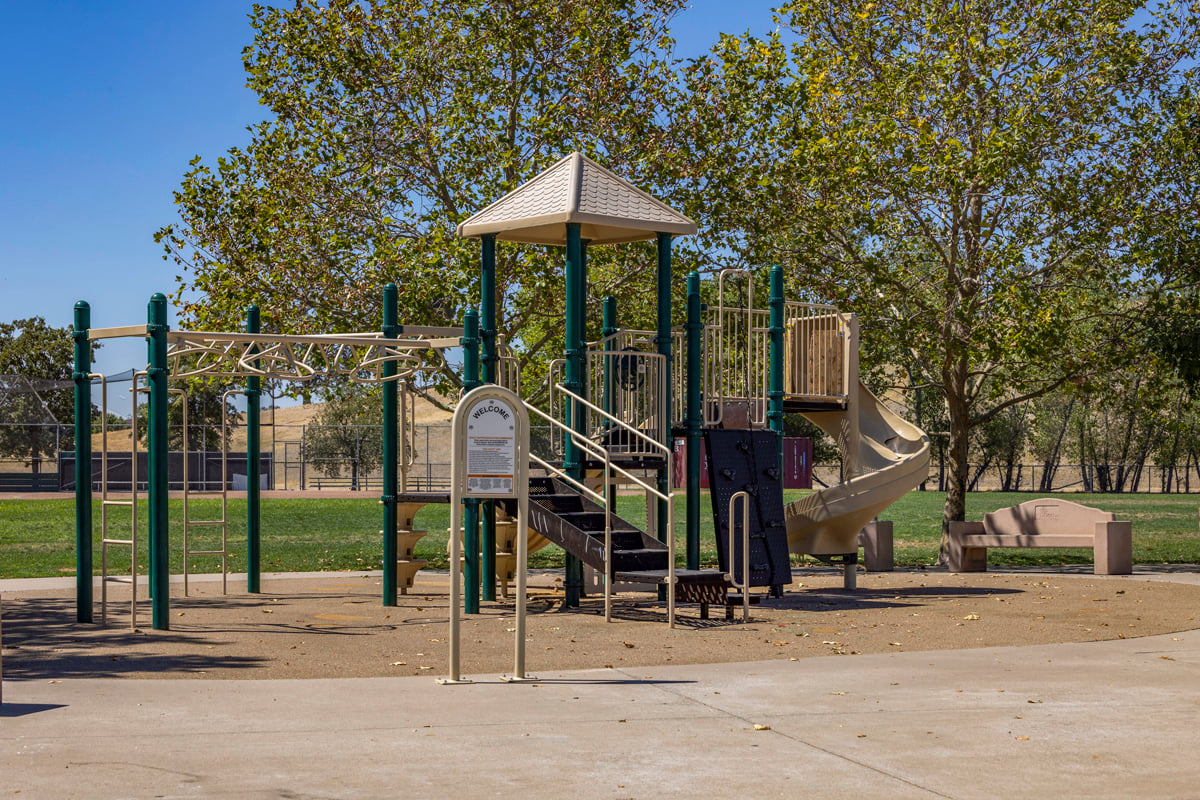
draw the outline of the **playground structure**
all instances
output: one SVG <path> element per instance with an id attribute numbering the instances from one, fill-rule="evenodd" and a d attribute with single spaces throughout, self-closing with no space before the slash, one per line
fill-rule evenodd
<path id="1" fill-rule="evenodd" d="M 784 301 L 782 269 L 771 269 L 768 309 L 754 308 L 752 275 L 726 272 L 717 279 L 717 302 L 702 310 L 700 275 L 689 274 L 686 324 L 675 329 L 671 309 L 671 237 L 696 233 L 695 223 L 576 152 L 460 225 L 459 236 L 481 239 L 481 307 L 467 312 L 462 328 L 419 328 L 397 324 L 395 285 L 385 287 L 381 333 L 309 336 L 261 334 L 256 308 L 250 308 L 245 332 L 172 331 L 166 324 L 166 297 L 154 295 L 147 324 L 91 330 L 88 304 L 76 305 L 77 617 L 91 622 L 91 460 L 88 424 L 91 380 L 89 341 L 120 336 L 147 338 L 150 590 L 155 629 L 168 628 L 166 441 L 167 380 L 209 375 L 246 380 L 248 464 L 258 462 L 258 407 L 263 377 L 303 382 L 322 375 L 381 385 L 383 397 L 383 603 L 390 606 L 421 564 L 411 553 L 423 532 L 411 530 L 417 509 L 450 497 L 406 492 L 402 385 L 444 349 L 462 347 L 464 394 L 484 383 L 521 391 L 515 362 L 503 358 L 496 328 L 495 249 L 501 240 L 565 247 L 566 312 L 564 358 L 552 366 L 548 411 L 526 404 L 532 423 L 551 427 L 552 454 L 528 454 L 539 475 L 529 477 L 531 528 L 566 551 L 565 603 L 579 605 L 585 562 L 605 577 L 606 613 L 611 613 L 611 585 L 617 581 L 658 584 L 674 625 L 676 603 L 748 603 L 751 586 L 778 592 L 789 581 L 788 550 L 845 565 L 846 585 L 852 589 L 859 532 L 879 511 L 925 479 L 930 447 L 922 432 L 893 414 L 857 380 L 858 322 L 833 307 Z M 618 328 L 614 299 L 605 300 L 602 339 L 586 342 L 586 248 L 649 239 L 657 242 L 657 325 L 653 332 Z M 783 507 L 778 491 L 783 415 L 801 412 L 833 437 L 843 457 L 845 481 Z M 506 500 L 463 500 L 465 611 L 477 613 L 480 600 L 495 600 L 498 513 Z M 720 568 L 700 568 L 700 450 L 707 430 L 746 431 L 722 446 L 709 441 L 712 469 L 729 483 L 715 503 Z M 671 444 L 680 433 L 687 441 L 685 568 L 676 568 Z M 247 590 L 259 592 L 258 481 L 247 481 Z M 645 531 L 615 516 L 616 486 L 636 487 L 648 497 Z M 756 428 L 775 432 L 774 439 L 750 436 Z M 741 466 L 719 453 L 741 452 Z"/>

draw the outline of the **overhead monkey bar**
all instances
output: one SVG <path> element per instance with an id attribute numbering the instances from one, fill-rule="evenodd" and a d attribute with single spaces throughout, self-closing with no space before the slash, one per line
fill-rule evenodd
<path id="1" fill-rule="evenodd" d="M 153 628 L 169 630 L 169 588 L 167 482 L 167 381 L 172 378 L 213 377 L 247 379 L 247 591 L 258 592 L 259 489 L 257 402 L 263 377 L 301 383 L 321 377 L 335 377 L 359 384 L 381 384 L 384 401 L 385 464 L 396 460 L 396 398 L 399 382 L 430 368 L 428 356 L 462 344 L 462 328 L 399 325 L 395 322 L 399 291 L 393 283 L 384 288 L 384 321 L 382 332 L 320 335 L 260 334 L 257 307 L 250 307 L 245 332 L 209 332 L 170 330 L 166 320 L 166 296 L 156 293 L 149 302 L 148 324 L 92 329 L 89 305 L 84 301 L 75 305 L 76 469 L 77 619 L 82 622 L 92 622 L 92 547 L 90 414 L 91 402 L 91 341 L 128 337 L 145 337 L 148 343 L 148 477 L 150 568 Z M 396 605 L 396 521 L 397 477 L 395 469 L 385 469 L 383 495 L 384 605 Z"/>

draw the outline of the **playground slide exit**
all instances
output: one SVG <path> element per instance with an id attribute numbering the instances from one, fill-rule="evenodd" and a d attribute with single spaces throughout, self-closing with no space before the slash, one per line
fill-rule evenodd
<path id="1" fill-rule="evenodd" d="M 809 495 L 785 506 L 785 520 L 790 550 L 797 554 L 836 555 L 857 552 L 858 532 L 892 503 L 926 479 L 930 457 L 930 442 L 924 431 L 890 411 L 862 382 L 857 381 L 857 390 L 842 411 L 802 412 L 810 420 L 839 443 L 848 480 Z"/>

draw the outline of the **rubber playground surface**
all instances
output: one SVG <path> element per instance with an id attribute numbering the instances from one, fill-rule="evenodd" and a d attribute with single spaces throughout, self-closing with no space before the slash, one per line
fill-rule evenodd
<path id="1" fill-rule="evenodd" d="M 586 596 L 579 609 L 565 609 L 555 573 L 530 576 L 526 662 L 528 671 L 805 659 L 819 657 L 1126 639 L 1200 629 L 1200 586 L 1161 580 L 1169 575 L 1141 566 L 1133 576 L 1096 577 L 1081 569 L 1076 573 L 1030 571 L 951 574 L 933 569 L 859 574 L 857 591 L 844 591 L 840 570 L 798 570 L 783 597 L 751 607 L 751 623 L 742 624 L 740 605 L 731 621 L 715 606 L 703 621 L 698 606 L 678 606 L 676 629 L 667 628 L 665 605 L 649 594 L 618 595 L 611 624 L 603 622 L 603 597 Z M 55 578 L 53 588 L 37 588 L 39 581 L 7 581 L 3 589 L 4 677 L 9 680 L 96 677 L 180 679 L 276 679 L 349 677 L 442 676 L 448 672 L 448 574 L 419 572 L 415 586 L 393 607 L 383 607 L 379 572 L 263 576 L 260 594 L 246 594 L 243 576 L 231 576 L 226 596 L 217 576 L 192 577 L 187 598 L 177 577 L 173 579 L 168 632 L 151 629 L 151 609 L 142 586 L 137 629 L 130 629 L 129 586 L 110 584 L 107 625 L 76 624 L 73 581 Z M 462 619 L 463 674 L 511 672 L 514 661 L 514 605 L 503 598 Z"/>

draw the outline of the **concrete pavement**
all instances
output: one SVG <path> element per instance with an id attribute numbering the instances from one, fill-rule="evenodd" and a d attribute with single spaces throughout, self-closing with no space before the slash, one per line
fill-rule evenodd
<path id="1" fill-rule="evenodd" d="M 340 798 L 555 795 L 583 798 L 732 797 L 904 798 L 1199 797 L 1200 631 L 1179 634 L 1107 642 L 638 669 L 628 668 L 544 674 L 533 684 L 507 684 L 487 675 L 468 686 L 437 686 L 432 678 L 224 681 L 178 681 L 84 679 L 6 682 L 0 721 L 0 798 Z"/>

